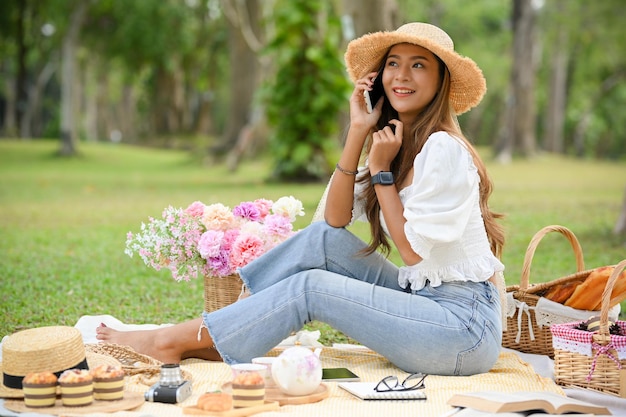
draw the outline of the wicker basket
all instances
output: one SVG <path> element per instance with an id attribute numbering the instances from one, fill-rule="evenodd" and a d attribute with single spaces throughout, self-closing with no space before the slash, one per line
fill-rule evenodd
<path id="1" fill-rule="evenodd" d="M 608 313 L 612 290 L 620 274 L 626 266 L 626 259 L 617 265 L 607 282 L 602 297 L 602 304 L 600 318 L 600 330 L 596 333 L 575 329 L 577 323 L 559 324 L 550 326 L 553 333 L 555 354 L 554 369 L 556 383 L 563 386 L 583 388 L 610 394 L 626 398 L 626 336 L 610 334 L 609 329 Z M 616 321 L 622 334 L 626 334 L 626 321 Z"/>
<path id="2" fill-rule="evenodd" d="M 242 293 L 243 287 L 243 283 L 237 273 L 223 277 L 207 276 L 204 277 L 204 311 L 211 312 L 220 309 L 237 301 Z"/>
<path id="3" fill-rule="evenodd" d="M 582 282 L 590 274 L 591 270 L 584 271 L 584 264 L 581 246 L 573 233 L 565 227 L 557 225 L 551 225 L 543 228 L 533 236 L 526 252 L 523 264 L 520 285 L 507 286 L 508 311 L 516 310 L 513 316 L 507 315 L 507 328 L 503 333 L 502 346 L 526 353 L 545 355 L 554 358 L 554 353 L 549 325 L 539 325 L 536 313 L 536 308 L 541 296 L 551 288 L 556 285 L 572 282 Z M 552 232 L 558 232 L 568 239 L 574 251 L 578 272 L 552 281 L 529 285 L 529 279 L 532 261 L 536 248 L 543 237 Z M 571 316 L 566 315 L 567 310 L 574 310 L 563 306 L 563 315 L 552 315 L 550 324 L 571 322 L 576 319 Z"/>

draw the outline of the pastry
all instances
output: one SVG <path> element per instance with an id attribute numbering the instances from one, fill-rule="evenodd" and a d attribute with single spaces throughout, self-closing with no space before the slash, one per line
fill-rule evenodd
<path id="1" fill-rule="evenodd" d="M 91 370 L 90 373 L 93 379 L 94 399 L 99 400 L 107 400 L 107 401 L 123 399 L 124 393 L 124 387 L 125 383 L 124 378 L 125 374 L 124 370 L 120 367 L 104 364 L 102 364 Z"/>
<path id="2" fill-rule="evenodd" d="M 22 382 L 24 397 L 24 402 L 27 407 L 37 408 L 46 407 L 51 407 L 55 405 L 57 389 L 57 379 L 56 375 L 50 372 L 38 372 L 36 373 L 28 373 L 24 378 Z"/>
<path id="3" fill-rule="evenodd" d="M 231 395 L 226 393 L 218 392 L 214 392 L 210 393 L 206 393 L 200 396 L 197 403 L 197 407 L 203 410 L 208 411 L 212 411 L 217 412 L 226 411 L 230 410 L 233 406 L 233 399 Z"/>
<path id="4" fill-rule="evenodd" d="M 59 383 L 61 387 L 61 395 L 63 406 L 83 406 L 91 404 L 93 401 L 93 379 L 88 370 L 78 369 L 71 369 L 63 372 L 59 378 Z"/>
<path id="5" fill-rule="evenodd" d="M 265 396 L 265 391 L 264 378 L 259 372 L 241 372 L 232 380 L 232 387 L 233 405 L 235 408 L 256 406 L 264 404 Z"/>

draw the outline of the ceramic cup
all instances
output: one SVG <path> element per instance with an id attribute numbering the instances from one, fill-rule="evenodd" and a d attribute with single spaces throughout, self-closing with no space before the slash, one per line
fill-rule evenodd
<path id="1" fill-rule="evenodd" d="M 252 364 L 258 364 L 262 365 L 266 367 L 265 384 L 267 388 L 271 387 L 275 387 L 276 385 L 273 379 L 271 370 L 273 362 L 276 360 L 276 357 L 257 357 L 252 359 Z"/>

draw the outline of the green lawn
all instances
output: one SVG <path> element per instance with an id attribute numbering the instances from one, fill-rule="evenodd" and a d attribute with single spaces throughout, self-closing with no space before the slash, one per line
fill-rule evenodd
<path id="1" fill-rule="evenodd" d="M 185 207 L 196 199 L 208 203 L 221 202 L 231 206 L 241 201 L 258 198 L 275 199 L 284 195 L 293 195 L 305 204 L 306 216 L 297 220 L 296 228 L 304 227 L 310 220 L 325 184 L 272 184 L 263 182 L 269 170 L 266 160 L 248 162 L 234 174 L 221 165 L 203 166 L 190 153 L 101 144 L 80 144 L 81 157 L 66 159 L 56 157 L 57 142 L 47 141 L 0 141 L 0 316 L 0 336 L 25 328 L 47 325 L 74 325 L 81 315 L 110 313 L 125 322 L 144 323 L 178 322 L 198 316 L 203 306 L 202 279 L 177 283 L 165 271 L 156 272 L 144 266 L 140 258 L 129 258 L 124 252 L 126 232 L 139 230 L 140 224 L 151 216 L 158 217 L 165 206 Z M 547 156 L 531 161 L 516 161 L 507 166 L 497 165 L 486 158 L 495 186 L 491 207 L 506 214 L 507 244 L 503 260 L 507 268 L 507 284 L 518 283 L 526 248 L 533 235 L 545 225 L 560 224 L 569 227 L 581 241 L 587 268 L 616 263 L 626 257 L 625 241 L 610 233 L 618 217 L 626 181 L 626 164 L 578 160 Z M 531 282 L 546 281 L 576 272 L 573 253 L 565 238 L 551 234 L 542 240 L 532 263 Z M 342 335 L 322 325 L 325 341 L 343 340 Z M 367 236 L 367 229 L 361 225 L 353 229 L 358 235 Z"/>

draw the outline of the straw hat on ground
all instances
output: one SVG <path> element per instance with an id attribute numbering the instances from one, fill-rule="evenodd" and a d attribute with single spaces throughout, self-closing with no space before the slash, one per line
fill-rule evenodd
<path id="1" fill-rule="evenodd" d="M 103 355 L 90 352 L 86 352 L 81 333 L 75 327 L 59 326 L 51 326 L 25 330 L 14 333 L 4 340 L 2 344 L 2 362 L 0 362 L 0 369 L 2 373 L 2 379 L 0 387 L 0 398 L 23 398 L 22 380 L 25 375 L 31 372 L 51 371 L 59 376 L 64 370 L 76 368 L 85 369 L 102 364 L 122 366 L 116 359 Z"/>
<path id="2" fill-rule="evenodd" d="M 450 102 L 458 116 L 479 104 L 486 91 L 486 82 L 481 70 L 474 61 L 455 52 L 453 42 L 446 32 L 435 26 L 425 23 L 407 23 L 394 31 L 386 31 L 367 34 L 350 42 L 345 53 L 345 59 L 349 76 L 354 81 L 365 76 L 368 72 L 378 71 L 378 66 L 389 49 L 394 45 L 401 43 L 411 43 L 428 49 L 445 63 L 450 73 L 451 79 Z"/>

